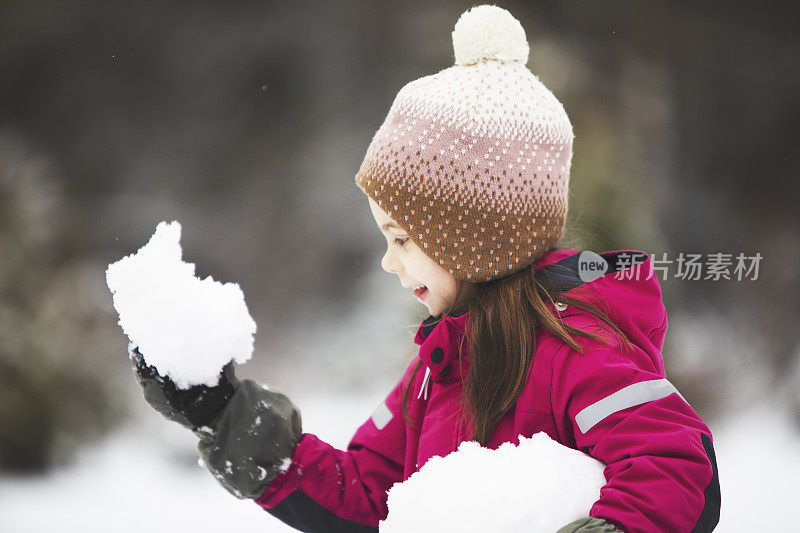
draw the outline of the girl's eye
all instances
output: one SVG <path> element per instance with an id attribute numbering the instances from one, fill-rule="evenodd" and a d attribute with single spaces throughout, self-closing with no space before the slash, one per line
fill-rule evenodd
<path id="1" fill-rule="evenodd" d="M 402 246 L 408 241 L 408 238 L 396 238 L 395 237 L 394 242 Z"/>

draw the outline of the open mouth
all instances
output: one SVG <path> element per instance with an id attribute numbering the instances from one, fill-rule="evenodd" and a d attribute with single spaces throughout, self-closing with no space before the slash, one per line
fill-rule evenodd
<path id="1" fill-rule="evenodd" d="M 421 300 L 426 295 L 428 291 L 427 287 L 423 286 L 419 286 L 421 287 L 415 289 L 413 292 L 414 296 Z"/>

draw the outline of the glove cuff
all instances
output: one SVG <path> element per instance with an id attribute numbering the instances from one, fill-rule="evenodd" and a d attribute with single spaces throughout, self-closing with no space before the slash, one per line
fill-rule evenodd
<path id="1" fill-rule="evenodd" d="M 199 430 L 194 432 L 200 439 L 198 450 L 204 464 L 227 490 L 239 498 L 258 498 L 264 493 L 274 478 L 285 468 L 286 460 L 291 458 L 302 435 L 302 427 L 300 413 L 286 395 L 274 389 L 264 387 L 252 380 L 243 380 L 210 431 Z"/>

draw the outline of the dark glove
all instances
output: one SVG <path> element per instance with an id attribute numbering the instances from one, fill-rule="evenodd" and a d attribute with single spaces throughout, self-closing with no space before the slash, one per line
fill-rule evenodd
<path id="1" fill-rule="evenodd" d="M 262 386 L 251 380 L 238 381 L 231 363 L 225 366 L 215 387 L 201 385 L 179 390 L 172 380 L 159 374 L 154 367 L 148 365 L 135 347 L 130 354 L 136 377 L 143 389 L 146 401 L 162 415 L 192 430 L 200 439 L 198 450 L 203 464 L 228 491 L 240 498 L 256 498 L 262 495 L 275 477 L 287 466 L 302 435 L 300 414 L 287 396 L 277 390 Z"/>
<path id="2" fill-rule="evenodd" d="M 265 387 L 251 380 L 243 380 L 230 401 L 223 410 L 211 432 L 195 432 L 200 438 L 198 449 L 202 462 L 228 491 L 239 498 L 259 498 L 277 475 L 288 467 L 295 449 L 300 440 L 302 431 L 300 414 L 287 396 L 277 390 Z"/>
<path id="3" fill-rule="evenodd" d="M 591 517 L 586 517 L 575 521 L 559 529 L 556 533 L 625 533 L 614 525 L 601 518 Z"/>
<path id="4" fill-rule="evenodd" d="M 145 400 L 157 411 L 167 418 L 193 430 L 204 427 L 213 428 L 215 420 L 233 396 L 239 385 L 232 363 L 226 364 L 220 374 L 219 383 L 213 387 L 202 385 L 193 386 L 187 389 L 179 389 L 171 379 L 160 375 L 154 367 L 147 365 L 137 348 L 132 348 L 129 353 L 136 378 L 143 390 Z"/>

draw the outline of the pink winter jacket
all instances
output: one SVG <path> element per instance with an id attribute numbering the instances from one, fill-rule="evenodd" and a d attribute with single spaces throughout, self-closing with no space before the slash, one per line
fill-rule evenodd
<path id="1" fill-rule="evenodd" d="M 577 273 L 578 250 L 550 250 L 536 262 L 537 275 L 554 275 L 574 286 L 572 295 L 591 287 L 605 302 L 611 318 L 634 344 L 633 352 L 625 353 L 608 328 L 590 314 L 569 306 L 561 312 L 549 303 L 550 310 L 578 329 L 608 332 L 611 345 L 575 336 L 584 349 L 581 354 L 541 328 L 527 386 L 514 407 L 498 422 L 488 446 L 492 447 L 543 431 L 559 443 L 586 453 L 605 463 L 606 484 L 589 512 L 628 533 L 653 532 L 703 532 L 713 530 L 719 518 L 720 496 L 711 432 L 703 421 L 666 378 L 661 353 L 668 322 L 657 277 L 652 274 L 651 260 L 645 253 L 629 250 L 600 254 L 611 267 L 604 276 L 584 284 Z M 457 348 L 467 325 L 467 315 L 429 317 L 421 324 L 415 338 L 423 365 L 415 374 L 416 357 L 401 380 L 355 434 L 345 451 L 335 449 L 312 434 L 304 433 L 287 470 L 278 476 L 256 503 L 301 531 L 377 532 L 377 523 L 387 516 L 387 491 L 394 483 L 405 480 L 434 456 L 443 456 L 455 450 L 462 441 L 469 439 L 469 430 L 458 423 L 457 409 L 467 356 Z M 414 426 L 406 425 L 401 414 L 402 395 L 409 380 L 413 382 L 407 406 Z"/>

